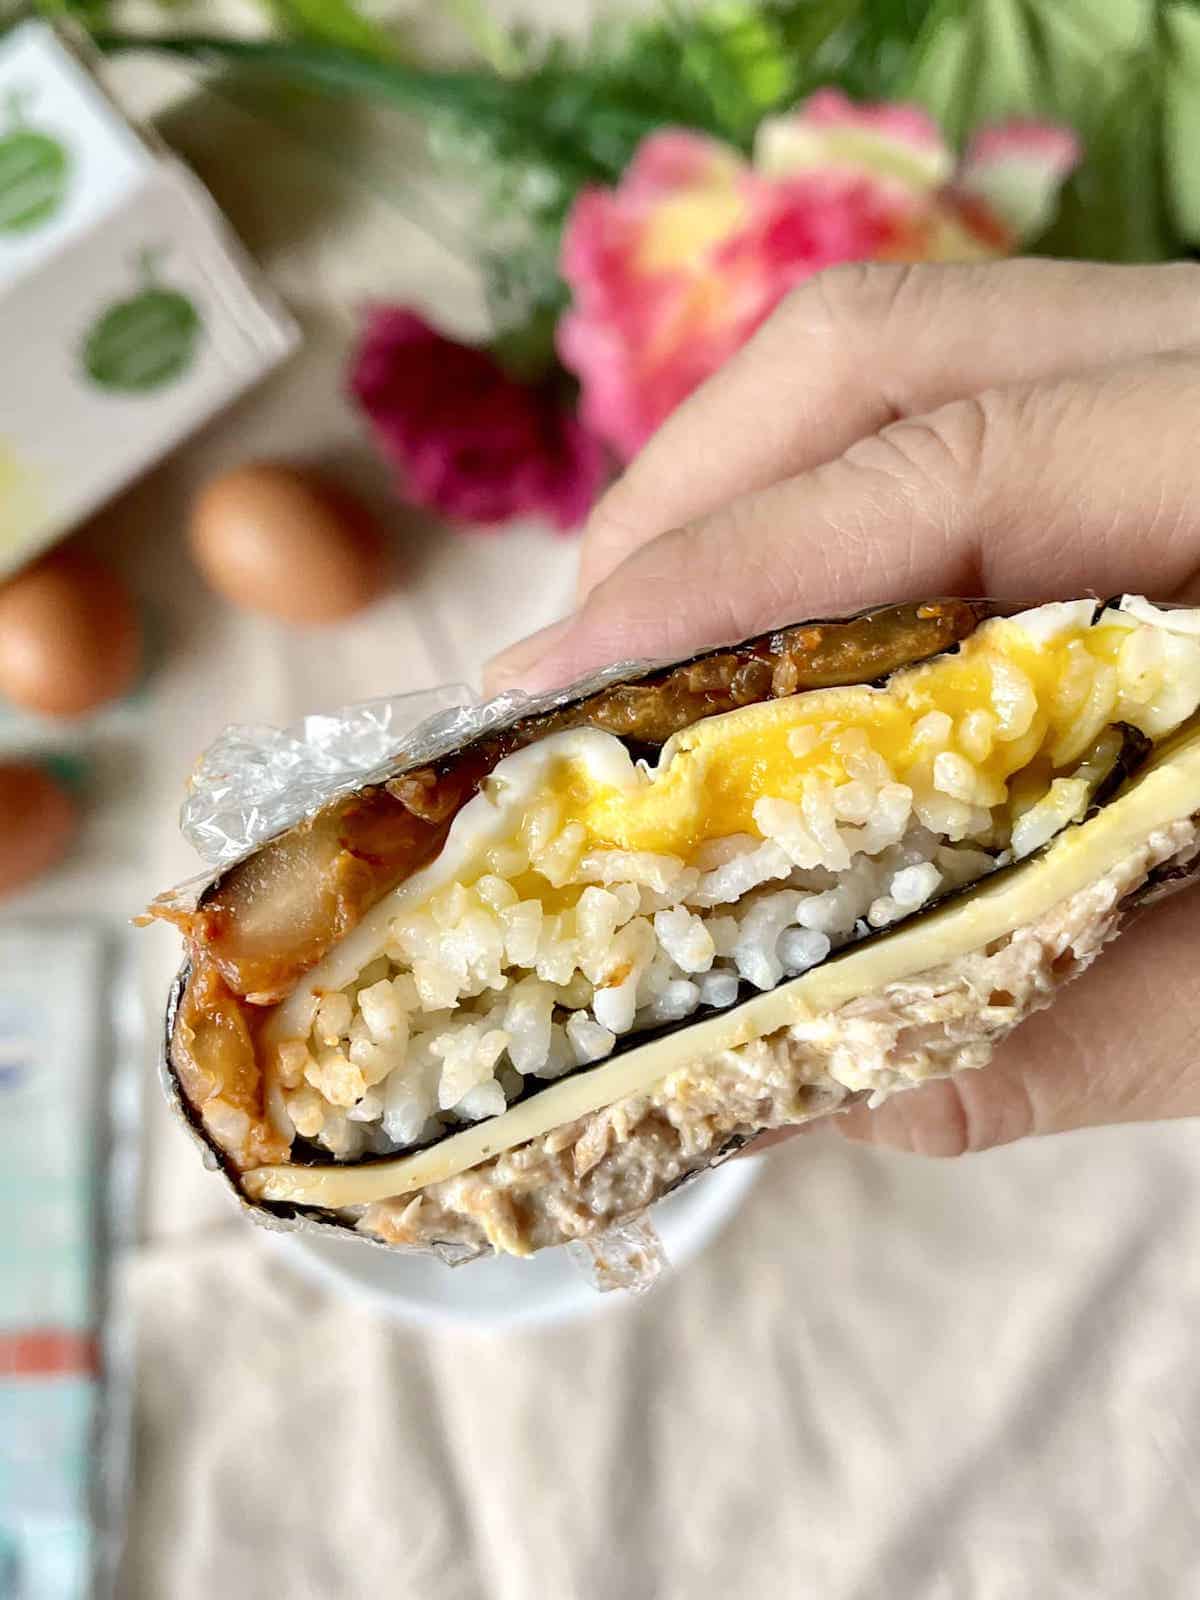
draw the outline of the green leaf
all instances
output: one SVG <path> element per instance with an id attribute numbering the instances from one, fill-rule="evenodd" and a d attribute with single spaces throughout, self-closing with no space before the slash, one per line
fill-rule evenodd
<path id="1" fill-rule="evenodd" d="M 1181 243 L 1171 228 L 1164 204 L 1161 83 L 1145 68 L 1124 78 L 1121 92 L 1108 95 L 1088 121 L 1086 161 L 1064 191 L 1058 222 L 1042 242 L 1045 250 L 1096 259 L 1131 262 L 1161 260 L 1178 253 Z"/>
<path id="2" fill-rule="evenodd" d="M 1058 219 L 1039 247 L 1055 253 L 1128 261 L 1160 259 L 1178 253 L 1183 243 L 1177 230 L 1186 205 L 1167 205 L 1167 193 L 1176 193 L 1179 159 L 1167 162 L 1168 66 L 1159 0 L 980 0 L 936 18 L 924 49 L 915 53 L 908 87 L 959 143 L 980 123 L 1012 116 L 1053 118 L 1075 128 L 1084 146 L 1084 161 L 1064 190 Z M 1173 116 L 1181 130 L 1190 102 L 1181 86 Z M 1196 8 L 1176 0 L 1190 15 Z M 1182 132 L 1175 153 L 1183 155 Z"/>
<path id="3" fill-rule="evenodd" d="M 962 132 L 960 124 L 969 119 L 970 111 L 964 90 L 977 66 L 977 42 L 971 30 L 958 15 L 947 14 L 951 8 L 942 6 L 934 20 L 936 26 L 926 26 L 913 50 L 900 85 L 901 94 L 924 105 L 939 121 L 948 138 L 955 143 L 961 142 Z"/>
<path id="4" fill-rule="evenodd" d="M 933 27 L 935 19 L 955 16 L 965 0 L 811 0 L 806 4 L 788 4 L 776 8 L 779 30 L 795 62 L 795 79 L 789 97 L 794 100 L 824 86 L 835 85 L 857 99 L 893 98 L 914 49 Z"/>
<path id="5" fill-rule="evenodd" d="M 1158 16 L 1161 9 L 1160 0 L 1037 0 L 1042 9 L 1055 15 L 1065 25 L 1074 29 L 1080 48 L 1094 56 L 1140 52 L 1154 45 Z"/>
<path id="6" fill-rule="evenodd" d="M 400 53 L 397 42 L 386 30 L 362 14 L 351 0 L 266 0 L 267 8 L 282 31 L 293 37 L 355 51 L 384 60 L 395 59 Z"/>
<path id="7" fill-rule="evenodd" d="M 761 117 L 790 92 L 794 78 L 794 62 L 774 17 L 753 3 L 726 3 L 713 6 L 700 25 L 684 33 L 684 55 L 689 69 L 699 81 L 708 81 L 714 105 L 738 141 L 748 141 Z"/>
<path id="8" fill-rule="evenodd" d="M 1200 12 L 1189 5 L 1168 6 L 1165 21 L 1167 55 L 1163 94 L 1163 125 L 1168 208 L 1175 228 L 1183 238 L 1200 241 Z"/>
<path id="9" fill-rule="evenodd" d="M 1084 162 L 1065 189 L 1057 224 L 1043 243 L 1045 248 L 1093 258 L 1120 261 L 1149 261 L 1177 255 L 1185 244 L 1173 226 L 1166 203 L 1167 161 L 1164 128 L 1165 64 L 1159 0 L 1108 0 L 1088 6 L 1077 0 L 1025 0 L 1039 22 L 1046 45 L 1050 91 L 1049 111 L 1074 125 L 1084 145 Z"/>
<path id="10" fill-rule="evenodd" d="M 471 42 L 480 57 L 499 73 L 507 75 L 516 73 L 522 66 L 522 53 L 513 36 L 489 14 L 488 0 L 445 0 L 446 8 L 454 13 L 457 23 Z"/>
<path id="11" fill-rule="evenodd" d="M 52 19 L 60 18 L 71 19 L 90 30 L 106 25 L 111 13 L 110 0 L 32 0 L 32 4 L 24 4 L 18 2 L 6 7 L 0 4 L 0 28 L 20 21 L 31 11 Z"/>
<path id="12" fill-rule="evenodd" d="M 1009 0 L 979 0 L 977 27 L 982 44 L 979 80 L 972 110 L 973 126 L 1006 115 L 1031 115 L 1037 110 L 1040 97 L 1040 72 L 1035 48 L 1030 36 L 1026 8 Z"/>
<path id="13" fill-rule="evenodd" d="M 125 35 L 99 34 L 98 43 L 108 51 L 153 48 L 210 66 L 232 65 L 337 95 L 360 96 L 450 120 L 466 131 L 483 136 L 500 160 L 550 163 L 576 185 L 591 180 L 616 181 L 640 140 L 660 122 L 661 117 L 634 95 L 600 94 L 594 81 L 555 61 L 516 81 L 485 71 L 425 70 L 400 61 L 386 61 L 354 51 L 297 41 L 251 40 L 217 36 L 167 35 L 146 39 Z"/>

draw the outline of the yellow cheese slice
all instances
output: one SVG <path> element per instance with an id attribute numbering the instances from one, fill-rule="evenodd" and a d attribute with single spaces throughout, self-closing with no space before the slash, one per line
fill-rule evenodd
<path id="1" fill-rule="evenodd" d="M 402 1195 L 455 1176 L 493 1157 L 632 1094 L 647 1091 L 683 1064 L 747 1043 L 980 948 L 1049 912 L 1054 905 L 1101 877 L 1160 828 L 1200 812 L 1200 729 L 1192 729 L 1168 742 L 1129 789 L 1094 818 L 1065 832 L 1042 854 L 872 942 L 849 949 L 802 976 L 731 1009 L 559 1080 L 496 1118 L 474 1125 L 414 1154 L 367 1164 L 315 1166 L 274 1165 L 251 1169 L 242 1175 L 243 1190 L 253 1199 L 339 1209 Z"/>

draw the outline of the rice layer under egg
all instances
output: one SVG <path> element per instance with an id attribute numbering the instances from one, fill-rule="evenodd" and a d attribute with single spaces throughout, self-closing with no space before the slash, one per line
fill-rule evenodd
<path id="1" fill-rule="evenodd" d="M 1087 765 L 1104 730 L 1121 721 L 1157 738 L 1195 712 L 1200 696 L 1200 642 L 1111 613 L 1091 628 L 1088 601 L 985 624 L 956 654 L 897 675 L 885 688 L 813 692 L 697 725 L 635 791 L 599 787 L 566 764 L 523 810 L 508 837 L 490 841 L 453 880 L 397 905 L 377 953 L 351 983 L 322 993 L 307 1034 L 275 1041 L 275 1115 L 341 1159 L 408 1149 L 459 1125 L 497 1115 L 532 1086 L 611 1055 L 619 1039 L 734 1003 L 740 992 L 766 990 L 822 961 L 830 952 L 1037 847 L 1085 812 L 1096 775 Z M 711 730 L 740 718 L 753 737 L 721 743 Z M 505 761 L 488 782 L 503 790 Z"/>

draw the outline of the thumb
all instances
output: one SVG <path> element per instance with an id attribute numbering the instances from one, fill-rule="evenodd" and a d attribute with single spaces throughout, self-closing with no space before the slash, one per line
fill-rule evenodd
<path id="1" fill-rule="evenodd" d="M 981 1151 L 1025 1137 L 1117 1123 L 1200 1115 L 1200 1071 L 1195 1042 L 1200 1013 L 1194 982 L 1197 943 L 1195 903 L 1187 894 L 1146 913 L 1088 972 L 1061 991 L 1053 1007 L 1029 1019 L 1000 1047 L 990 1064 L 898 1094 L 873 1111 L 862 1103 L 824 1120 L 845 1137 L 899 1151 L 943 1157 Z"/>

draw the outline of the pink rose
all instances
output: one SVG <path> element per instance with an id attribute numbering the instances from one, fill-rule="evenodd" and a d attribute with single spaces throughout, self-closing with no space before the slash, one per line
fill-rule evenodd
<path id="1" fill-rule="evenodd" d="M 564 235 L 561 267 L 574 301 L 558 328 L 559 356 L 582 382 L 581 415 L 586 426 L 627 460 L 675 407 L 748 338 L 791 287 L 822 268 L 846 261 L 979 259 L 1006 254 L 1049 220 L 1060 183 L 1079 158 L 1073 135 L 1047 125 L 1012 125 L 979 135 L 959 168 L 932 121 L 916 106 L 856 106 L 836 91 L 823 91 L 789 115 L 765 120 L 759 130 L 752 163 L 714 140 L 678 129 L 647 137 L 615 190 L 588 188 L 575 200 Z"/>
<path id="2" fill-rule="evenodd" d="M 554 382 L 527 386 L 510 377 L 488 352 L 447 339 L 417 315 L 405 309 L 383 306 L 372 309 L 352 364 L 350 389 L 370 420 L 382 454 L 397 467 L 403 490 L 411 501 L 448 517 L 480 525 L 497 525 L 522 515 L 543 515 L 565 531 L 584 521 L 605 474 L 603 449 L 572 414 Z"/>

